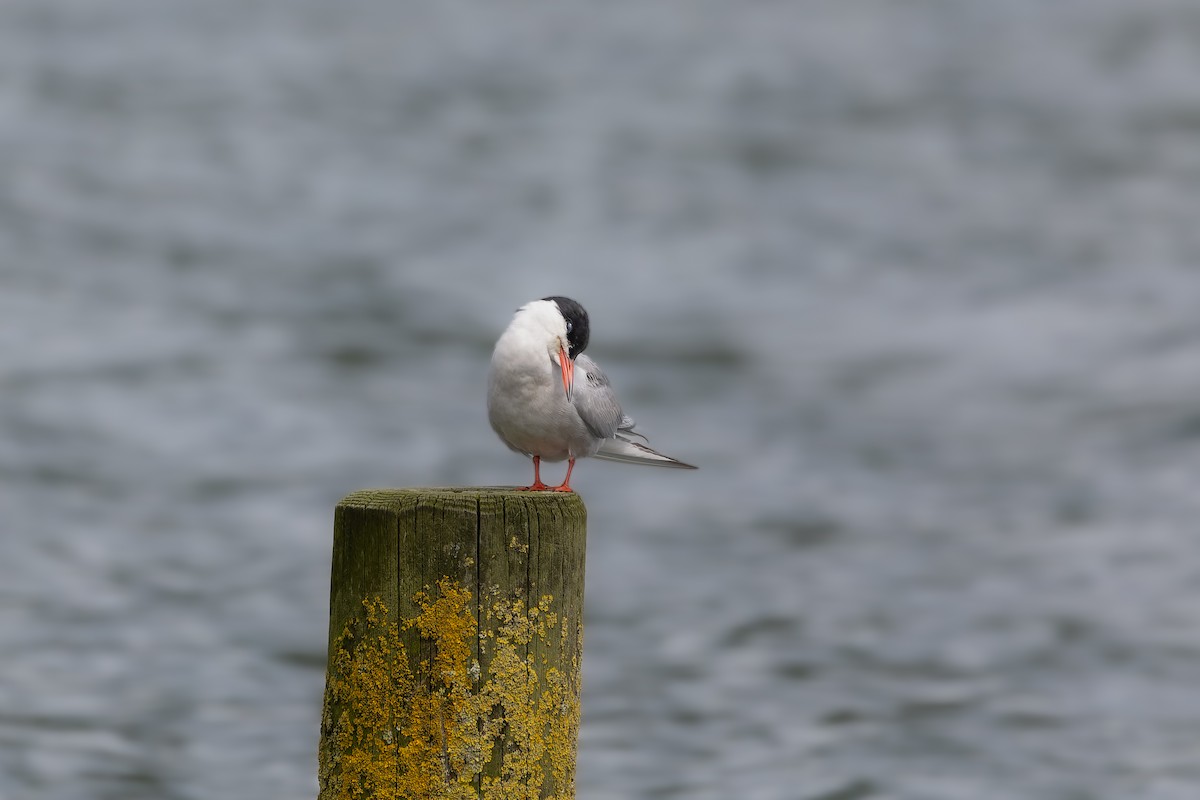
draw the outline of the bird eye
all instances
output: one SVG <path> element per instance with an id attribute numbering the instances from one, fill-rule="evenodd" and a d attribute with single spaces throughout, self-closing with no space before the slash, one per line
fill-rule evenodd
<path id="1" fill-rule="evenodd" d="M 573 329 L 573 325 L 572 322 L 568 321 L 566 323 L 566 329 L 567 333 L 571 333 Z"/>

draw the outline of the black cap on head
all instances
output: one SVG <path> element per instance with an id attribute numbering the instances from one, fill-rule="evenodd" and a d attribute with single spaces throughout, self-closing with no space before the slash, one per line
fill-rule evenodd
<path id="1" fill-rule="evenodd" d="M 590 330 L 588 314 L 580 304 L 572 299 L 560 296 L 551 296 L 542 299 L 555 302 L 566 322 L 569 349 L 568 356 L 572 359 L 585 350 L 589 342 Z"/>

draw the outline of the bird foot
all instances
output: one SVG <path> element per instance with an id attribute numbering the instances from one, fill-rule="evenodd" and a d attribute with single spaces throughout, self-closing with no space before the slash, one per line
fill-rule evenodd
<path id="1" fill-rule="evenodd" d="M 552 487 L 544 483 L 543 484 L 540 480 L 531 485 L 517 488 L 517 491 L 541 491 L 552 490 Z"/>
<path id="2" fill-rule="evenodd" d="M 573 493 L 573 489 L 565 483 L 559 486 L 551 487 L 546 487 L 551 491 L 558 492 Z"/>

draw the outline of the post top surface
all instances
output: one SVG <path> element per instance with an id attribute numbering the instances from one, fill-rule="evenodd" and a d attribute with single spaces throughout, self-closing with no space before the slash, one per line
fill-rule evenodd
<path id="1" fill-rule="evenodd" d="M 402 488 L 377 488 L 358 490 L 347 495 L 337 504 L 341 507 L 399 509 L 410 506 L 415 502 L 450 502 L 459 503 L 475 501 L 486 497 L 503 500 L 517 500 L 527 503 L 536 503 L 561 508 L 583 505 L 582 498 L 575 492 L 520 491 L 515 487 L 492 486 L 488 487 L 432 487 Z"/>

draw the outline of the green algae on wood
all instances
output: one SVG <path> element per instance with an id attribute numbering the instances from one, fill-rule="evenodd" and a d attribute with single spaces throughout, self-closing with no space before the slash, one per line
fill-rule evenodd
<path id="1" fill-rule="evenodd" d="M 335 524 L 329 660 L 320 752 L 320 800 L 362 798 L 574 798 L 575 747 L 578 737 L 585 519 L 584 505 L 574 494 L 520 493 L 504 489 L 382 490 L 352 493 L 339 504 Z"/>

